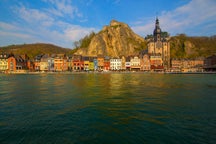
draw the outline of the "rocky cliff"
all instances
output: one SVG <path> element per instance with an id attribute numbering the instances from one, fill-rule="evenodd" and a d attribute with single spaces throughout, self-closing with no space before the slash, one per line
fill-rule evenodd
<path id="1" fill-rule="evenodd" d="M 75 54 L 86 55 L 90 56 L 105 55 L 103 56 L 118 57 L 123 55 L 126 56 L 133 55 L 137 55 L 140 51 L 141 50 L 146 49 L 146 41 L 140 36 L 134 33 L 128 25 L 124 23 L 116 21 L 117 20 L 112 20 L 109 26 L 104 26 L 103 29 L 92 38 L 90 43 L 88 47 L 84 48 L 79 48 Z"/>

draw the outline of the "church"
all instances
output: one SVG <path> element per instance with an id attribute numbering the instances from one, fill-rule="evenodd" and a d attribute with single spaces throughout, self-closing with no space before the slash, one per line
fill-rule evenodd
<path id="1" fill-rule="evenodd" d="M 164 37 L 163 38 L 162 33 L 159 23 L 159 19 L 157 18 L 156 17 L 155 28 L 153 32 L 153 36 L 152 39 L 150 39 L 147 46 L 148 48 L 148 53 L 150 57 L 151 65 L 151 69 L 161 69 L 168 70 L 170 67 L 170 44 L 167 37 Z"/>

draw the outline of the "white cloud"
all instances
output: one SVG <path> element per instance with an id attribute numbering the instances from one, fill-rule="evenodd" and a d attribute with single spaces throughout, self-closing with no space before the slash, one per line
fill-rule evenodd
<path id="1" fill-rule="evenodd" d="M 212 0 L 192 0 L 187 4 L 180 7 L 179 7 L 172 11 L 166 11 L 162 12 L 160 16 L 159 15 L 160 25 L 163 31 L 167 31 L 173 35 L 177 34 L 178 33 L 185 33 L 191 35 L 197 34 L 201 34 L 201 30 L 207 32 L 202 34 L 206 35 L 210 34 L 211 29 L 203 29 L 206 27 L 201 27 L 204 23 L 209 22 L 215 23 L 214 24 L 215 28 L 216 26 L 216 22 L 215 24 L 216 18 L 216 13 L 214 12 L 216 8 L 216 1 Z M 139 24 L 135 24 L 132 28 L 133 30 L 139 34 L 143 35 L 152 34 L 154 27 L 155 18 L 151 18 L 153 19 L 146 22 L 141 23 L 138 20 Z M 216 29 L 212 29 L 215 31 L 216 33 Z M 189 32 L 191 33 L 186 33 Z"/>
<path id="2" fill-rule="evenodd" d="M 33 24 L 40 24 L 40 26 L 51 26 L 53 24 L 54 20 L 55 19 L 51 17 L 46 13 L 37 9 L 29 9 L 22 5 L 21 7 L 15 7 L 14 9 L 14 13 L 15 13 L 22 19 L 29 24 L 34 25 L 32 26 L 36 26 Z"/>
<path id="3" fill-rule="evenodd" d="M 68 40 L 72 40 L 75 41 L 80 39 L 91 32 L 92 31 L 96 31 L 96 29 L 94 28 L 87 28 L 76 25 L 72 25 L 67 29 L 65 29 L 64 33 L 66 37 Z"/>
<path id="4" fill-rule="evenodd" d="M 27 39 L 31 36 L 30 35 L 21 33 L 10 32 L 0 31 L 0 35 L 3 37 L 14 37 L 23 39 Z"/>
<path id="5" fill-rule="evenodd" d="M 44 2 L 52 4 L 52 8 L 47 9 L 47 11 L 57 16 L 61 16 L 62 17 L 66 15 L 70 17 L 71 18 L 78 17 L 82 17 L 82 15 L 79 11 L 77 7 L 72 5 L 72 1 L 70 0 L 43 0 Z"/>
<path id="6" fill-rule="evenodd" d="M 14 26 L 14 25 L 3 22 L 0 22 L 0 28 L 3 30 L 16 30 L 18 28 Z"/>
<path id="7" fill-rule="evenodd" d="M 72 17 L 76 16 L 77 17 L 81 17 L 81 15 L 76 7 L 71 5 L 71 1 L 69 0 L 57 1 L 59 0 L 43 0 L 44 2 L 48 2 L 55 6 L 48 9 L 35 9 L 27 7 L 20 3 L 12 7 L 12 9 L 18 20 L 12 23 L 0 22 L 0 35 L 5 37 L 0 40 L 2 41 L 1 45 L 6 45 L 4 44 L 8 42 L 17 43 L 29 43 L 42 42 L 55 44 L 60 46 L 69 48 L 73 48 L 73 42 L 78 40 L 96 29 L 74 25 L 71 23 L 65 22 L 64 18 L 68 19 L 68 15 Z"/>
<path id="8" fill-rule="evenodd" d="M 62 31 L 53 30 L 51 29 L 41 28 L 37 27 L 33 30 L 29 27 L 24 28 L 20 25 L 16 23 L 17 24 L 11 24 L 3 22 L 0 22 L 0 35 L 1 39 L 0 40 L 1 46 L 7 45 L 8 43 L 13 44 L 20 43 L 18 44 L 27 43 L 35 43 L 39 42 L 50 43 L 64 47 L 69 48 L 73 48 L 73 42 L 78 40 L 82 38 L 86 35 L 90 33 L 92 31 L 97 31 L 97 30 L 93 28 L 83 27 L 76 25 L 74 25 L 60 21 L 56 22 L 56 26 L 62 27 Z"/>
<path id="9" fill-rule="evenodd" d="M 37 40 L 37 38 L 30 34 L 26 32 L 23 32 L 23 28 L 20 27 L 14 24 L 4 23 L 6 22 L 0 22 L 0 46 L 4 46 L 10 44 L 22 44 L 27 42 L 29 43 L 33 42 Z"/>

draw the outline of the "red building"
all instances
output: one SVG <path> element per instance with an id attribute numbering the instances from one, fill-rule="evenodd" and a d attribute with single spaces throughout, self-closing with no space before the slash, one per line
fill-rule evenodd
<path id="1" fill-rule="evenodd" d="M 150 55 L 150 60 L 151 70 L 156 71 L 163 71 L 164 69 L 162 58 L 160 55 L 152 55 L 151 57 Z"/>
<path id="2" fill-rule="evenodd" d="M 110 60 L 108 56 L 107 55 L 104 59 L 104 66 L 103 67 L 105 68 L 102 68 L 106 71 L 110 70 Z"/>
<path id="3" fill-rule="evenodd" d="M 13 71 L 14 73 L 16 70 L 16 60 L 14 56 L 9 56 L 8 61 L 8 71 L 11 72 Z"/>
<path id="4" fill-rule="evenodd" d="M 73 55 L 72 58 L 72 70 L 75 71 L 80 71 L 81 69 L 81 62 L 82 56 L 80 55 Z M 84 62 L 83 63 L 84 65 Z"/>

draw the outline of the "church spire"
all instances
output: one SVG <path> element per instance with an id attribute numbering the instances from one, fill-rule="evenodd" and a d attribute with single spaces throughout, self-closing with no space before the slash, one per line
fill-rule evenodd
<path id="1" fill-rule="evenodd" d="M 154 37 L 154 41 L 161 41 L 161 30 L 159 25 L 159 21 L 158 17 L 156 17 L 155 28 L 153 33 Z"/>

